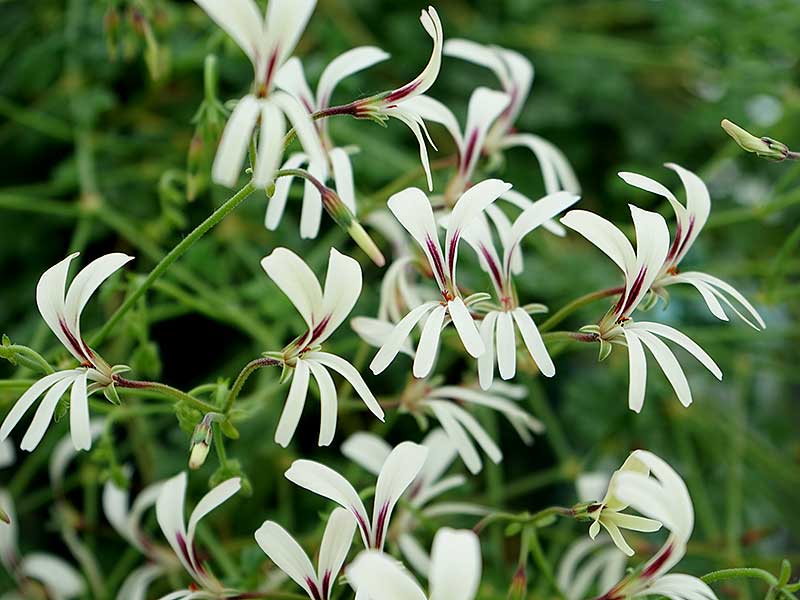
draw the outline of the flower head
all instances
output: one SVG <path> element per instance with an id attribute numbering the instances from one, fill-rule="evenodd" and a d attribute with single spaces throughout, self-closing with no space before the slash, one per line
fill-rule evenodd
<path id="1" fill-rule="evenodd" d="M 358 493 L 344 477 L 334 470 L 322 464 L 308 460 L 295 460 L 284 476 L 294 483 L 339 504 L 350 512 L 357 523 L 365 547 L 382 551 L 385 543 L 391 517 L 396 504 L 404 492 L 414 481 L 422 469 L 428 455 L 428 450 L 422 446 L 411 442 L 404 442 L 395 447 L 383 463 L 376 484 L 372 515 L 371 519 Z"/>
<path id="2" fill-rule="evenodd" d="M 333 587 L 351 546 L 356 527 L 356 522 L 348 511 L 342 508 L 336 508 L 329 517 L 320 547 L 317 569 L 315 570 L 309 558 L 300 545 L 288 532 L 275 522 L 267 521 L 255 532 L 255 538 L 259 546 L 271 560 L 306 592 L 311 600 L 329 600 L 332 594 Z"/>
<path id="3" fill-rule="evenodd" d="M 741 319 L 756 330 L 765 329 L 765 323 L 751 303 L 739 292 L 729 284 L 711 275 L 700 272 L 679 272 L 679 265 L 696 240 L 707 220 L 710 212 L 710 196 L 706 185 L 696 174 L 673 163 L 668 163 L 664 166 L 675 171 L 681 179 L 686 191 L 686 205 L 681 204 L 669 190 L 657 181 L 639 174 L 624 172 L 618 174 L 625 182 L 635 187 L 660 195 L 668 200 L 675 213 L 677 223 L 674 238 L 658 275 L 649 287 L 658 296 L 666 296 L 665 288 L 670 285 L 684 283 L 694 286 L 702 296 L 712 314 L 724 322 L 729 320 L 724 308 L 723 303 Z M 730 300 L 738 302 L 739 308 Z"/>
<path id="4" fill-rule="evenodd" d="M 91 262 L 78 273 L 66 290 L 66 280 L 70 264 L 79 254 L 74 253 L 46 271 L 38 281 L 36 297 L 40 314 L 60 342 L 79 363 L 78 367 L 49 374 L 36 381 L 18 400 L 7 415 L 0 428 L 0 440 L 4 440 L 39 397 L 44 396 L 20 445 L 21 449 L 30 451 L 36 448 L 44 435 L 62 395 L 70 388 L 70 432 L 75 449 L 84 450 L 91 448 L 91 438 L 87 397 L 98 390 L 114 385 L 115 375 L 128 369 L 124 366 L 112 367 L 88 346 L 81 333 L 80 316 L 92 295 L 105 280 L 134 257 L 119 253 L 108 254 Z"/>
<path id="5" fill-rule="evenodd" d="M 456 269 L 459 242 L 463 231 L 477 219 L 485 208 L 491 204 L 511 186 L 503 181 L 492 179 L 476 184 L 460 197 L 448 219 L 443 252 L 440 244 L 437 227 L 430 201 L 422 191 L 416 188 L 409 188 L 392 196 L 388 202 L 390 210 L 421 248 L 426 257 L 442 297 L 440 301 L 426 302 L 411 310 L 396 326 L 369 366 L 375 375 L 382 372 L 394 359 L 412 330 L 423 317 L 427 317 L 416 353 L 413 369 L 414 376 L 420 378 L 427 376 L 433 367 L 438 349 L 441 331 L 445 325 L 446 316 L 453 323 L 466 350 L 473 357 L 479 356 L 486 350 L 470 312 L 461 296 L 456 283 Z"/>
<path id="6" fill-rule="evenodd" d="M 457 530 L 442 528 L 437 533 L 433 542 L 428 595 L 424 592 L 412 576 L 397 561 L 378 551 L 368 550 L 359 554 L 347 570 L 347 579 L 358 594 L 364 594 L 373 600 L 473 600 L 477 594 L 482 572 L 480 545 L 477 535 L 469 530 Z"/>
<path id="7" fill-rule="evenodd" d="M 357 261 L 331 248 L 324 294 L 313 272 L 299 256 L 284 248 L 277 248 L 260 262 L 266 273 L 289 299 L 303 318 L 308 328 L 306 332 L 297 338 L 282 351 L 279 361 L 292 372 L 292 380 L 287 401 L 276 431 L 275 441 L 284 447 L 291 441 L 304 406 L 310 377 L 314 377 L 320 390 L 321 412 L 320 445 L 329 445 L 335 433 L 337 415 L 337 393 L 329 369 L 341 374 L 352 386 L 373 414 L 383 420 L 383 411 L 358 371 L 347 361 L 336 355 L 321 351 L 321 345 L 339 326 L 349 314 L 360 295 L 362 284 L 361 269 Z"/>

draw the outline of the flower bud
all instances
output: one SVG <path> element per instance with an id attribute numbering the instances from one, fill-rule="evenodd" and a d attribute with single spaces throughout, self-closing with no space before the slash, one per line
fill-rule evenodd
<path id="1" fill-rule="evenodd" d="M 190 449 L 189 468 L 195 470 L 199 468 L 204 464 L 209 452 L 212 439 L 212 424 L 207 414 L 200 423 L 196 426 L 191 438 Z"/>
<path id="2" fill-rule="evenodd" d="M 525 565 L 521 564 L 516 571 L 512 579 L 507 596 L 509 600 L 524 600 L 527 596 L 527 577 Z"/>
<path id="3" fill-rule="evenodd" d="M 363 227 L 358 221 L 352 212 L 344 203 L 335 191 L 328 187 L 320 190 L 324 208 L 331 216 L 338 225 L 344 229 L 357 244 L 369 257 L 377 266 L 381 267 L 385 265 L 385 259 L 380 250 Z"/>
<path id="4" fill-rule="evenodd" d="M 771 160 L 782 161 L 788 158 L 790 154 L 789 148 L 781 142 L 767 137 L 758 138 L 729 120 L 725 119 L 720 123 L 723 128 L 743 150 Z"/>
<path id="5" fill-rule="evenodd" d="M 1 508 L 0 509 L 0 521 L 5 522 L 3 523 L 10 524 L 11 520 L 7 513 Z"/>

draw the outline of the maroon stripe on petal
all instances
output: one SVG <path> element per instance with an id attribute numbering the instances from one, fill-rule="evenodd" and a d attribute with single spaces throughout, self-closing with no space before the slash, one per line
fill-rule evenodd
<path id="1" fill-rule="evenodd" d="M 375 543 L 374 545 L 376 549 L 381 547 L 385 530 L 388 513 L 389 505 L 388 503 L 384 503 L 380 508 L 377 518 L 375 534 Z"/>
<path id="2" fill-rule="evenodd" d="M 358 512 L 358 511 L 355 507 L 351 507 L 352 514 L 354 514 L 360 528 L 366 539 L 368 544 L 370 540 L 370 529 L 362 514 Z"/>
<path id="3" fill-rule="evenodd" d="M 306 576 L 305 581 L 309 588 L 310 589 L 313 600 L 323 600 L 324 596 L 321 595 L 315 581 L 310 578 Z"/>
<path id="4" fill-rule="evenodd" d="M 470 163 L 471 162 L 476 151 L 476 147 L 478 135 L 478 130 L 476 129 L 470 133 L 464 153 L 461 160 L 461 170 L 462 174 L 466 174 L 467 168 Z"/>
<path id="5" fill-rule="evenodd" d="M 322 599 L 326 600 L 330 597 L 331 585 L 331 579 L 332 575 L 330 571 L 326 570 L 323 576 L 322 583 Z"/>
<path id="6" fill-rule="evenodd" d="M 394 103 L 402 100 L 407 97 L 412 93 L 419 87 L 420 83 L 419 81 L 414 81 L 390 93 L 384 100 L 387 103 Z"/>
<path id="7" fill-rule="evenodd" d="M 444 285 L 445 279 L 445 273 L 444 266 L 442 263 L 442 259 L 438 245 L 429 237 L 426 237 L 426 247 L 433 260 L 433 266 L 440 281 L 440 285 Z"/>
<path id="8" fill-rule="evenodd" d="M 84 347 L 68 327 L 63 319 L 59 318 L 59 324 L 62 331 L 67 338 L 74 351 L 84 360 L 88 362 L 91 362 L 90 358 L 84 348 Z"/>
<path id="9" fill-rule="evenodd" d="M 647 272 L 647 268 L 642 267 L 632 285 L 630 291 L 625 300 L 622 310 L 620 311 L 620 315 L 623 316 L 627 314 L 633 308 L 632 304 L 641 291 L 644 279 Z"/>
<path id="10" fill-rule="evenodd" d="M 481 254 L 489 266 L 491 276 L 499 290 L 503 288 L 503 278 L 500 270 L 500 266 L 496 263 L 493 257 L 487 247 L 482 244 L 480 246 Z"/>
<path id="11" fill-rule="evenodd" d="M 653 577 L 663 566 L 665 562 L 669 559 L 673 552 L 674 548 L 673 544 L 669 543 L 651 562 L 642 572 L 642 577 L 649 579 Z"/>

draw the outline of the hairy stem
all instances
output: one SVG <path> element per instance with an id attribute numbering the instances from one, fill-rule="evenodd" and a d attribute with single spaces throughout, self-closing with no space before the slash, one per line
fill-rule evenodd
<path id="1" fill-rule="evenodd" d="M 274 366 L 278 366 L 282 363 L 276 359 L 268 357 L 263 357 L 249 362 L 241 371 L 236 378 L 232 387 L 227 396 L 222 410 L 223 414 L 228 415 L 240 393 L 245 383 L 251 374 L 260 368 Z"/>
<path id="2" fill-rule="evenodd" d="M 217 411 L 217 407 L 170 386 L 159 382 L 132 380 L 117 376 L 114 381 L 117 386 L 123 388 L 152 390 L 177 400 L 186 402 L 192 406 L 204 412 L 204 413 Z"/>
<path id="3" fill-rule="evenodd" d="M 619 294 L 624 291 L 624 287 L 615 287 L 594 292 L 580 297 L 570 302 L 555 313 L 542 323 L 539 329 L 542 333 L 547 332 L 560 323 L 567 317 L 580 308 L 601 299 Z"/>

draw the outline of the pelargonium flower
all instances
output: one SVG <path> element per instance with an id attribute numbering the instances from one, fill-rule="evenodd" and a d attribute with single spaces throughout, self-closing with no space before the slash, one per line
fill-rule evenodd
<path id="1" fill-rule="evenodd" d="M 556 574 L 556 581 L 566 600 L 585 600 L 590 589 L 594 584 L 600 594 L 605 593 L 624 575 L 627 556 L 615 547 L 607 537 L 595 539 L 581 539 L 574 542 L 567 548 L 559 562 Z"/>
<path id="2" fill-rule="evenodd" d="M 512 276 L 521 272 L 514 268 L 514 253 L 519 247 L 524 236 L 565 210 L 580 199 L 569 192 L 557 192 L 541 199 L 522 212 L 505 236 L 500 236 L 503 247 L 502 260 L 495 247 L 487 220 L 477 219 L 473 225 L 465 229 L 463 237 L 477 253 L 482 268 L 491 278 L 499 304 L 484 314 L 480 329 L 481 336 L 487 351 L 477 359 L 480 385 L 485 390 L 491 386 L 494 376 L 495 354 L 501 377 L 505 380 L 512 379 L 516 373 L 516 348 L 515 325 L 531 358 L 545 376 L 552 377 L 555 373 L 555 368 L 534 321 L 528 310 L 520 306 Z M 540 305 L 533 305 L 534 310 Z"/>
<path id="3" fill-rule="evenodd" d="M 580 194 L 580 186 L 572 168 L 561 150 L 550 142 L 538 136 L 527 133 L 517 133 L 513 127 L 529 95 L 534 73 L 533 66 L 527 58 L 517 52 L 493 45 L 483 45 L 464 39 L 449 39 L 444 46 L 444 54 L 463 59 L 492 70 L 498 78 L 504 91 L 511 99 L 508 106 L 495 122 L 488 134 L 484 146 L 485 152 L 490 155 L 516 147 L 526 147 L 532 151 L 540 164 L 546 193 L 551 194 L 562 190 L 576 194 Z M 512 193 L 524 199 L 522 195 L 512 190 Z"/>
<path id="4" fill-rule="evenodd" d="M 383 464 L 376 483 L 372 515 L 371 519 L 357 491 L 343 476 L 331 468 L 317 462 L 303 459 L 294 461 L 285 474 L 286 478 L 298 485 L 317 494 L 334 501 L 350 512 L 356 520 L 365 547 L 382 551 L 385 543 L 393 510 L 396 504 L 405 491 L 415 480 L 423 467 L 428 455 L 428 449 L 412 442 L 403 442 L 394 448 Z"/>
<path id="5" fill-rule="evenodd" d="M 404 495 L 411 510 L 402 509 L 394 518 L 388 537 L 396 542 L 406 561 L 418 572 L 427 575 L 430 569 L 430 557 L 413 535 L 418 523 L 417 515 L 427 518 L 453 514 L 483 516 L 489 512 L 488 508 L 471 503 L 453 502 L 431 502 L 437 497 L 467 482 L 462 474 L 443 476 L 457 455 L 456 448 L 446 433 L 439 428 L 429 432 L 420 444 L 428 450 L 428 457 L 423 467 Z M 342 445 L 341 450 L 346 457 L 374 475 L 378 475 L 393 448 L 381 437 L 373 433 L 359 432 L 349 437 Z"/>
<path id="6" fill-rule="evenodd" d="M 335 58 L 322 72 L 315 96 L 311 91 L 305 77 L 301 61 L 295 57 L 290 58 L 276 75 L 276 85 L 296 98 L 310 114 L 329 108 L 332 93 L 340 81 L 389 57 L 387 53 L 376 47 L 365 46 L 352 49 Z M 357 213 L 352 167 L 347 149 L 334 146 L 329 134 L 327 119 L 320 119 L 315 122 L 325 153 L 326 165 L 309 163 L 309 156 L 303 153 L 292 154 L 281 169 L 297 169 L 308 163 L 311 174 L 324 181 L 326 172 L 331 174 L 339 197 L 353 214 Z M 319 192 L 311 183 L 305 182 L 303 204 L 300 225 L 301 238 L 315 238 L 318 234 L 323 207 Z M 265 226 L 272 231 L 277 228 L 283 214 L 293 178 L 288 176 L 277 181 L 266 211 Z"/>
<path id="7" fill-rule="evenodd" d="M 19 550 L 18 539 L 19 535 L 14 504 L 11 496 L 6 490 L 0 489 L 0 512 L 5 512 L 9 517 L 9 523 L 0 523 L 0 563 L 14 580 L 17 589 L 2 597 L 12 600 L 44 597 L 56 600 L 67 600 L 83 596 L 86 592 L 86 586 L 79 571 L 61 558 L 52 554 L 34 551 L 21 557 Z"/>
<path id="8" fill-rule="evenodd" d="M 4 440 L 40 396 L 44 396 L 20 444 L 23 450 L 32 451 L 41 442 L 61 397 L 70 388 L 70 431 L 75 450 L 88 450 L 91 446 L 91 440 L 88 398 L 94 392 L 114 385 L 115 375 L 129 369 L 124 366 L 110 366 L 83 340 L 79 317 L 92 295 L 105 280 L 134 257 L 119 253 L 111 253 L 92 261 L 75 276 L 67 291 L 65 287 L 69 266 L 79 253 L 74 253 L 46 271 L 38 281 L 36 297 L 39 312 L 51 330 L 63 345 L 80 364 L 78 367 L 49 374 L 36 381 L 15 403 L 0 427 L 0 440 Z"/>
<path id="9" fill-rule="evenodd" d="M 456 267 L 459 243 L 463 231 L 477 219 L 485 208 L 512 186 L 494 178 L 477 184 L 462 195 L 448 218 L 444 253 L 440 244 L 436 223 L 430 201 L 419 188 L 409 188 L 392 196 L 388 202 L 389 209 L 424 251 L 443 300 L 426 302 L 413 309 L 399 322 L 371 362 L 370 369 L 377 375 L 388 367 L 402 347 L 412 330 L 421 319 L 427 317 L 417 349 L 413 365 L 413 375 L 418 378 L 428 376 L 435 362 L 442 328 L 446 325 L 445 318 L 452 322 L 467 352 L 474 357 L 479 357 L 486 349 L 471 314 L 461 295 L 456 282 Z"/>
<path id="10" fill-rule="evenodd" d="M 615 545 L 627 556 L 632 556 L 634 552 L 622 535 L 620 529 L 628 529 L 633 531 L 646 532 L 658 531 L 662 525 L 659 521 L 623 512 L 629 505 L 618 497 L 617 491 L 620 478 L 624 473 L 643 473 L 646 477 L 649 473 L 648 465 L 639 458 L 640 454 L 636 451 L 632 453 L 619 469 L 611 476 L 606 493 L 602 501 L 590 504 L 587 508 L 588 517 L 593 520 L 589 530 L 590 537 L 594 540 L 600 531 L 601 526 L 606 529 Z"/>
<path id="11" fill-rule="evenodd" d="M 477 594 L 482 572 L 480 543 L 476 534 L 469 530 L 457 530 L 442 527 L 434 538 L 428 588 L 430 593 L 425 593 L 413 577 L 400 563 L 383 553 L 373 550 L 367 550 L 360 553 L 346 571 L 347 578 L 359 597 L 363 594 L 373 600 L 473 600 Z"/>
<path id="12" fill-rule="evenodd" d="M 241 481 L 238 477 L 229 479 L 221 483 L 208 492 L 197 504 L 189 519 L 187 527 L 184 517 L 184 507 L 187 482 L 187 472 L 182 472 L 163 483 L 156 501 L 156 514 L 158 523 L 169 544 L 186 571 L 194 579 L 193 589 L 178 590 L 162 598 L 162 600 L 219 599 L 235 597 L 239 592 L 226 588 L 215 576 L 198 556 L 194 538 L 197 526 L 200 520 L 239 491 L 241 487 Z"/>
<path id="13" fill-rule="evenodd" d="M 649 596 L 664 596 L 676 600 L 717 600 L 714 592 L 701 580 L 693 576 L 667 573 L 683 558 L 694 524 L 694 514 L 692 502 L 685 484 L 679 475 L 662 459 L 648 451 L 637 450 L 630 456 L 646 468 L 620 473 L 616 484 L 616 496 L 622 502 L 628 504 L 644 515 L 663 524 L 671 533 L 664 544 L 649 561 L 625 577 L 598 600 L 618 600 Z"/>
<path id="14" fill-rule="evenodd" d="M 343 565 L 351 546 L 356 527 L 356 523 L 351 514 L 343 508 L 336 508 L 329 517 L 320 546 L 317 569 L 315 570 L 308 556 L 297 541 L 283 528 L 273 521 L 265 521 L 255 533 L 255 538 L 259 546 L 275 564 L 306 592 L 311 600 L 330 600 L 335 582 Z"/>
<path id="15" fill-rule="evenodd" d="M 383 420 L 383 410 L 354 366 L 339 356 L 321 351 L 321 346 L 346 318 L 358 299 L 362 286 L 362 275 L 359 263 L 331 248 L 324 294 L 313 272 L 301 258 L 287 248 L 277 248 L 260 262 L 266 273 L 289 299 L 305 321 L 308 330 L 292 342 L 276 357 L 291 373 L 292 381 L 286 403 L 275 434 L 275 441 L 285 447 L 292 439 L 305 403 L 310 375 L 316 380 L 320 392 L 321 418 L 319 446 L 331 444 L 336 428 L 337 414 L 337 391 L 328 370 L 333 370 L 345 378 L 375 416 Z"/>
<path id="16" fill-rule="evenodd" d="M 639 174 L 624 172 L 619 173 L 620 177 L 630 185 L 659 195 L 667 199 L 675 212 L 677 224 L 674 238 L 660 272 L 650 286 L 655 295 L 668 299 L 666 288 L 671 285 L 682 283 L 690 284 L 698 290 L 712 314 L 719 319 L 725 321 L 729 320 L 722 304 L 726 305 L 741 319 L 756 330 L 765 329 L 765 323 L 751 303 L 737 290 L 727 283 L 709 274 L 695 271 L 687 272 L 679 272 L 679 265 L 696 240 L 707 220 L 710 212 L 710 196 L 706 185 L 696 174 L 674 163 L 668 163 L 664 166 L 675 171 L 681 179 L 686 191 L 686 205 L 681 204 L 669 190 L 657 181 Z M 743 311 L 734 305 L 731 298 L 739 304 Z M 748 313 L 750 317 L 745 316 L 744 312 Z"/>
<path id="17" fill-rule="evenodd" d="M 290 121 L 311 163 L 326 169 L 326 158 L 316 130 L 305 108 L 289 93 L 274 90 L 278 71 L 292 53 L 316 5 L 316 0 L 270 0 L 264 18 L 255 0 L 195 0 L 220 27 L 229 34 L 250 59 L 254 68 L 253 90 L 238 101 L 225 127 L 212 168 L 212 177 L 215 182 L 232 188 L 238 179 L 254 130 L 259 129 L 258 155 L 253 174 L 253 182 L 261 188 L 271 181 L 283 155 L 283 139 L 286 132 L 286 118 Z"/>
<path id="18" fill-rule="evenodd" d="M 684 372 L 674 354 L 660 338 L 664 338 L 684 348 L 720 380 L 723 374 L 710 356 L 686 335 L 671 327 L 660 323 L 633 320 L 631 314 L 645 298 L 651 286 L 661 272 L 669 250 L 669 233 L 665 220 L 659 214 L 643 210 L 631 205 L 630 208 L 636 232 L 637 247 L 635 251 L 623 232 L 607 220 L 593 213 L 582 210 L 572 210 L 560 220 L 563 224 L 581 234 L 607 255 L 623 272 L 625 279 L 624 290 L 616 303 L 596 326 L 588 326 L 582 330 L 596 334 L 601 344 L 601 357 L 605 357 L 611 349 L 610 344 L 627 345 L 630 366 L 629 407 L 637 413 L 643 406 L 646 386 L 647 364 L 643 346 L 648 348 L 671 384 L 680 402 L 686 407 L 692 403 L 691 391 Z"/>

